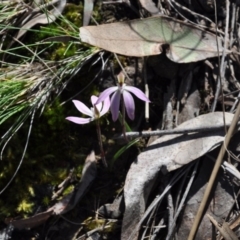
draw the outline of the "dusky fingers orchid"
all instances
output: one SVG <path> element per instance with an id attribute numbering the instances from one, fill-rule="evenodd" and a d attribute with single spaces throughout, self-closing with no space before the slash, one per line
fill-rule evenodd
<path id="1" fill-rule="evenodd" d="M 112 116 L 113 121 L 115 121 L 118 119 L 119 111 L 121 96 L 122 96 L 128 117 L 132 120 L 134 120 L 135 116 L 135 105 L 134 100 L 131 94 L 130 93 L 134 94 L 135 96 L 143 101 L 147 102 L 151 102 L 150 101 L 143 92 L 139 89 L 135 87 L 131 86 L 127 86 L 124 82 L 125 77 L 123 73 L 122 72 L 117 76 L 118 80 L 118 86 L 111 87 L 103 91 L 100 95 L 96 103 L 97 104 L 98 104 L 106 99 L 112 95 L 110 105 Z"/>

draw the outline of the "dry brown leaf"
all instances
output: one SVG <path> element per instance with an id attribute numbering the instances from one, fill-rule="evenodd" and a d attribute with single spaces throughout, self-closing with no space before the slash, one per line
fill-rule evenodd
<path id="1" fill-rule="evenodd" d="M 125 210 L 122 228 L 122 239 L 128 239 L 132 232 L 136 227 L 144 213 L 148 196 L 161 168 L 166 168 L 167 171 L 172 171 L 185 165 L 203 155 L 214 148 L 224 140 L 225 134 L 223 128 L 222 130 L 206 133 L 178 134 L 161 137 L 152 143 L 146 150 L 138 156 L 136 161 L 131 166 L 126 178 L 124 189 Z M 176 128 L 183 129 L 193 127 L 216 126 L 223 125 L 223 112 L 215 112 L 196 117 L 181 124 Z M 230 124 L 234 114 L 225 113 L 226 120 L 226 124 Z"/>
<path id="2" fill-rule="evenodd" d="M 38 226 L 42 224 L 47 221 L 49 217 L 53 214 L 53 210 L 52 209 L 48 209 L 46 212 L 43 212 L 35 215 L 31 217 L 25 219 L 15 220 L 10 223 L 11 224 L 16 228 L 20 230 L 22 229 L 33 228 Z"/>
<path id="3" fill-rule="evenodd" d="M 140 57 L 145 56 L 156 55 L 165 52 L 170 60 L 181 63 L 194 62 L 221 55 L 223 50 L 220 39 L 213 34 L 197 27 L 197 26 L 187 23 L 168 17 L 163 16 L 161 17 L 154 17 L 142 19 L 138 19 L 130 21 L 107 24 L 95 26 L 80 27 L 80 39 L 82 41 L 106 50 L 112 52 L 128 56 Z M 216 41 L 218 41 L 218 46 L 216 42 Z"/>

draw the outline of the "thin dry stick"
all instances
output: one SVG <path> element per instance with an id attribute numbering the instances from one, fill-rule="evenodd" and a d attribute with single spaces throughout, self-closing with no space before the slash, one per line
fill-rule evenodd
<path id="1" fill-rule="evenodd" d="M 226 171 L 230 173 L 234 176 L 240 180 L 240 173 L 237 168 L 233 165 L 225 161 L 224 160 L 223 166 L 225 171 Z"/>
<path id="2" fill-rule="evenodd" d="M 232 12 L 231 17 L 232 15 L 231 24 L 230 38 L 229 45 L 230 50 L 233 47 L 234 39 L 233 33 L 236 33 L 237 32 L 235 27 L 236 25 L 236 4 L 232 3 Z"/>
<path id="3" fill-rule="evenodd" d="M 229 126 L 228 124 L 224 125 L 225 124 L 218 126 L 205 126 L 193 128 L 183 129 L 179 129 L 161 130 L 150 131 L 136 132 L 127 132 L 125 133 L 126 137 L 133 138 L 145 137 L 156 136 L 168 135 L 177 134 L 187 134 L 195 132 L 204 132 L 220 130 L 224 128 Z M 121 139 L 125 137 L 124 135 L 118 135 L 120 136 L 115 136 L 112 138 L 117 139 Z"/>
<path id="4" fill-rule="evenodd" d="M 122 64 L 121 65 L 121 61 L 119 59 L 117 54 L 115 53 L 113 53 L 115 58 L 116 58 L 116 59 L 124 74 L 127 79 L 130 80 L 130 79 Z"/>
<path id="5" fill-rule="evenodd" d="M 172 186 L 176 184 L 176 183 L 188 170 L 192 165 L 192 163 L 185 168 L 178 170 L 180 171 L 176 173 L 164 189 L 161 195 L 156 196 L 156 197 L 150 205 L 146 210 L 141 219 L 137 225 L 137 227 L 133 230 L 131 234 L 127 240 L 132 240 L 132 236 L 140 229 L 140 227 L 142 224 L 146 219 L 146 218 L 152 211 L 155 207 L 155 206 L 160 204 L 163 198 L 172 187 Z"/>
<path id="6" fill-rule="evenodd" d="M 169 226 L 168 234 L 166 238 L 166 240 L 170 240 L 175 229 L 176 223 L 176 221 L 184 205 L 184 203 L 186 199 L 192 185 L 194 178 L 195 180 L 195 175 L 196 175 L 199 163 L 199 161 L 197 161 L 194 167 L 194 169 L 192 173 L 189 181 L 182 198 L 178 208 L 174 216 L 173 223 L 170 225 Z"/>
<path id="7" fill-rule="evenodd" d="M 147 97 L 148 99 L 149 97 L 149 88 L 147 80 L 147 73 L 146 62 L 146 58 L 143 58 L 144 64 L 143 73 L 144 71 L 144 77 L 143 75 L 144 80 L 145 90 L 145 94 Z M 145 118 L 148 123 L 149 121 L 149 102 L 145 102 Z"/>
<path id="8" fill-rule="evenodd" d="M 152 237 L 151 235 L 151 239 L 149 240 L 155 240 L 160 238 L 157 238 L 159 233 L 162 228 L 166 228 L 166 225 L 164 225 L 164 218 L 161 218 L 158 224 L 157 225 L 157 226 L 154 231 Z"/>
<path id="9" fill-rule="evenodd" d="M 212 107 L 212 112 L 214 112 L 216 107 L 218 98 L 221 90 L 222 95 L 223 99 L 223 103 L 224 101 L 224 97 L 222 89 L 222 81 L 224 78 L 226 66 L 225 68 L 224 64 L 225 66 L 225 61 L 226 53 L 228 42 L 229 21 L 229 1 L 227 0 L 226 3 L 226 25 L 225 29 L 224 46 L 222 56 L 220 69 L 219 76 L 217 84 L 217 86 L 214 101 Z M 215 15 L 217 14 L 216 11 L 216 3 L 214 0 L 215 4 Z M 218 42 L 219 41 L 216 41 L 217 45 L 218 50 L 219 49 Z M 216 25 L 217 23 L 217 18 L 216 20 Z M 216 30 L 216 35 L 217 33 L 217 28 Z M 216 36 L 217 38 L 217 35 Z"/>
<path id="10" fill-rule="evenodd" d="M 211 216 L 208 213 L 207 216 L 215 227 L 216 227 L 224 238 L 225 239 L 234 240 L 238 240 L 238 238 L 235 234 L 230 228 L 228 224 L 225 221 L 222 225 L 222 227 L 220 227 L 218 222 Z"/>
<path id="11" fill-rule="evenodd" d="M 174 209 L 172 196 L 169 190 L 167 197 L 168 207 L 168 226 L 170 226 L 174 225 Z M 168 229 L 168 233 L 169 235 L 169 231 Z"/>
<path id="12" fill-rule="evenodd" d="M 146 238 L 146 234 L 149 228 L 151 231 L 154 226 L 155 219 L 154 221 L 153 219 L 156 215 L 159 205 L 158 203 L 152 211 L 147 221 L 144 231 L 142 235 L 141 240 L 145 240 L 147 237 Z M 151 227 L 149 226 L 151 221 L 152 221 Z"/>
<path id="13" fill-rule="evenodd" d="M 175 8 L 172 3 L 173 3 L 180 8 L 185 11 L 189 13 L 193 16 L 197 16 L 201 18 L 206 20 L 207 21 L 212 24 L 214 24 L 211 19 L 210 19 L 205 16 L 192 11 L 189 9 L 185 7 L 173 0 L 168 0 L 168 2 L 175 10 L 179 15 L 189 22 L 198 27 L 205 28 L 209 29 L 209 26 L 205 26 L 203 25 L 197 24 L 194 22 L 190 21 L 190 19 L 188 19 Z M 217 32 L 224 34 L 223 33 L 223 32 L 218 29 L 217 28 Z"/>
<path id="14" fill-rule="evenodd" d="M 229 129 L 226 136 L 224 143 L 223 143 L 221 148 L 213 170 L 208 184 L 205 191 L 203 198 L 201 202 L 196 216 L 188 238 L 188 240 L 192 240 L 194 239 L 203 216 L 204 210 L 207 204 L 208 199 L 214 183 L 218 173 L 219 169 L 221 166 L 223 157 L 224 157 L 225 152 L 230 140 L 233 133 L 236 127 L 239 118 L 240 112 L 240 105 L 239 103 Z"/>

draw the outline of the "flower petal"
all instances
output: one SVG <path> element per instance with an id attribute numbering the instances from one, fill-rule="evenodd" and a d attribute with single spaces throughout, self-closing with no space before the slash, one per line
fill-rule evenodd
<path id="1" fill-rule="evenodd" d="M 118 90 L 118 87 L 116 86 L 114 87 L 112 87 L 108 88 L 101 93 L 96 103 L 94 104 L 98 104 L 103 101 L 114 92 Z"/>
<path id="2" fill-rule="evenodd" d="M 90 118 L 85 118 L 73 117 L 69 116 L 71 117 L 67 117 L 66 120 L 68 120 L 77 124 L 86 124 L 92 121 L 94 121 Z"/>
<path id="3" fill-rule="evenodd" d="M 123 91 L 123 98 L 126 110 L 128 117 L 132 120 L 134 120 L 135 114 L 135 105 L 134 100 L 132 96 L 129 92 L 125 91 Z"/>
<path id="4" fill-rule="evenodd" d="M 116 91 L 113 95 L 111 99 L 111 109 L 112 117 L 113 121 L 116 121 L 118 119 L 119 111 L 120 101 L 121 93 L 118 91 Z"/>
<path id="5" fill-rule="evenodd" d="M 137 97 L 143 101 L 147 102 L 151 102 L 150 101 L 143 92 L 139 89 L 135 87 L 131 86 L 125 86 L 124 90 L 126 90 L 132 93 Z"/>
<path id="6" fill-rule="evenodd" d="M 110 98 L 108 97 L 104 100 L 102 109 L 100 113 L 100 118 L 102 116 L 106 113 L 107 113 L 110 107 Z"/>
<path id="7" fill-rule="evenodd" d="M 98 97 L 94 95 L 91 96 L 91 101 L 93 107 L 95 105 L 98 99 Z"/>
<path id="8" fill-rule="evenodd" d="M 78 110 L 79 111 L 82 113 L 91 117 L 93 117 L 93 112 L 83 103 L 77 100 L 73 100 L 73 102 L 75 106 Z"/>
<path id="9" fill-rule="evenodd" d="M 101 102 L 97 104 L 96 103 L 98 99 L 99 98 L 93 95 L 92 97 L 91 95 L 91 101 L 93 106 L 94 106 L 94 104 L 100 114 L 101 111 L 103 106 L 103 103 Z"/>

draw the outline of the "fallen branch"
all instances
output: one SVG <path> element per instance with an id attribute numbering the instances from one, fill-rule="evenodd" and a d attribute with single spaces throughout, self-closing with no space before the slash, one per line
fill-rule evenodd
<path id="1" fill-rule="evenodd" d="M 177 134 L 187 134 L 195 132 L 205 132 L 219 130 L 225 127 L 224 125 L 220 125 L 222 126 L 214 126 L 216 127 L 210 126 L 212 127 L 206 126 L 193 128 L 183 129 L 179 129 L 161 130 L 152 131 L 134 132 L 126 132 L 126 136 L 129 138 L 147 137 L 154 136 L 159 136 Z M 121 134 L 121 135 L 114 136 L 113 139 L 121 139 L 125 137 Z M 226 127 L 228 127 L 231 126 L 226 124 Z M 240 123 L 237 124 L 240 125 Z"/>

